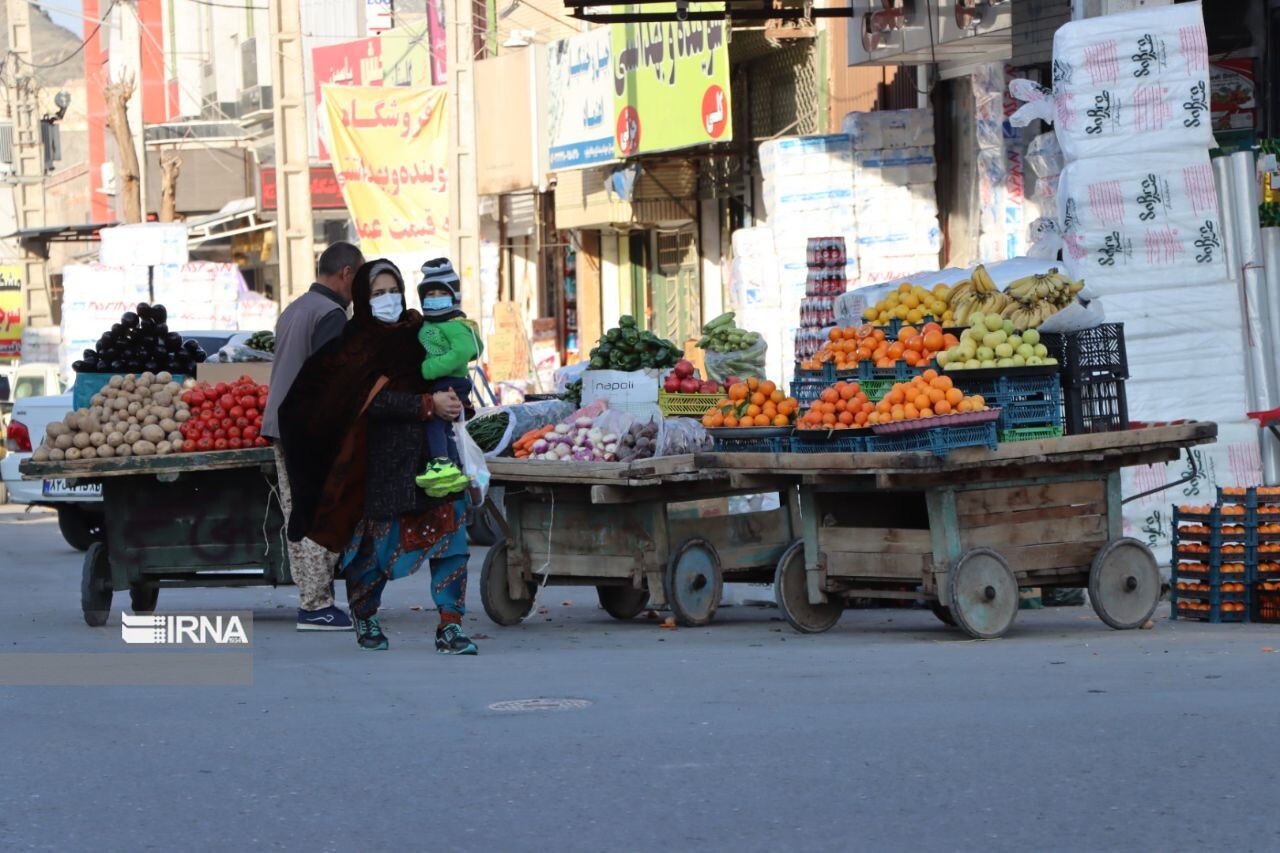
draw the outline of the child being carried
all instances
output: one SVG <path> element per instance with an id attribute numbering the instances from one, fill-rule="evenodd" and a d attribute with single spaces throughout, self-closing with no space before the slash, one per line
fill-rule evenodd
<path id="1" fill-rule="evenodd" d="M 480 357 L 483 349 L 474 325 L 461 310 L 460 279 L 448 259 L 440 258 L 422 264 L 423 281 L 417 286 L 425 321 L 419 332 L 419 340 L 425 352 L 421 375 L 430 383 L 430 393 L 453 390 L 463 404 L 468 419 L 475 413 L 470 397 L 473 387 L 468 377 L 470 363 Z M 452 460 L 458 458 L 452 423 L 432 418 L 425 425 L 430 460 L 425 471 L 416 478 L 416 483 L 432 497 L 444 497 L 465 490 L 469 484 L 469 478 Z"/>

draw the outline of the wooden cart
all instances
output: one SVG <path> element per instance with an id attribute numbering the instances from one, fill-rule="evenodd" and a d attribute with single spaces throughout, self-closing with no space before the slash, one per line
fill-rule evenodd
<path id="1" fill-rule="evenodd" d="M 271 448 L 245 450 L 39 463 L 25 461 L 20 469 L 25 479 L 65 478 L 70 481 L 103 483 L 104 541 L 93 543 L 84 556 L 80 601 L 86 622 L 93 627 L 106 624 L 114 592 L 128 589 L 134 613 L 154 611 L 160 587 L 195 587 L 291 584 L 281 507 L 277 496 L 275 464 Z"/>
<path id="2" fill-rule="evenodd" d="M 711 454 L 697 456 L 698 469 L 774 475 L 784 471 L 797 486 L 803 535 L 779 561 L 774 579 L 778 604 L 792 626 L 802 632 L 822 632 L 835 625 L 850 598 L 926 599 L 940 619 L 978 639 L 1000 637 L 1011 627 L 1017 614 L 1020 588 L 1088 587 L 1094 609 L 1104 622 L 1117 630 L 1140 627 L 1152 616 L 1161 595 L 1161 576 L 1155 559 L 1144 543 L 1122 536 L 1121 468 L 1176 460 L 1183 448 L 1216 440 L 1217 426 L 1209 422 L 1006 444 L 994 451 L 967 447 L 940 458 L 928 453 L 804 454 Z"/>
<path id="3" fill-rule="evenodd" d="M 678 622 L 691 627 L 711 622 L 720 601 L 724 581 L 770 583 L 778 561 L 798 534 L 792 527 L 792 482 L 782 477 L 697 468 L 691 455 L 627 463 L 577 463 L 503 459 L 489 460 L 493 484 L 505 486 L 505 519 L 495 517 L 506 539 L 489 550 L 480 575 L 483 609 L 496 624 L 516 625 L 530 612 L 538 586 L 545 583 L 595 586 L 603 609 L 618 619 L 631 619 L 649 605 L 669 606 Z M 680 518 L 671 513 L 672 504 L 769 491 L 782 492 L 779 509 L 706 518 Z"/>

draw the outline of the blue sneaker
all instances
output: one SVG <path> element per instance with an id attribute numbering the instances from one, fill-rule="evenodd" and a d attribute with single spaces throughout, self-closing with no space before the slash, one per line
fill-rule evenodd
<path id="1" fill-rule="evenodd" d="M 436 646 L 438 654 L 459 655 L 474 655 L 478 654 L 477 646 L 466 635 L 461 626 L 455 623 L 451 623 L 437 629 L 436 636 Z"/>
<path id="2" fill-rule="evenodd" d="M 366 619 L 356 619 L 357 642 L 362 649 L 371 650 L 387 650 L 389 646 L 389 641 L 381 629 L 376 614 Z"/>
<path id="3" fill-rule="evenodd" d="M 333 605 L 319 610 L 309 611 L 299 608 L 297 619 L 297 631 L 353 631 L 353 625 L 351 620 L 345 612 Z"/>

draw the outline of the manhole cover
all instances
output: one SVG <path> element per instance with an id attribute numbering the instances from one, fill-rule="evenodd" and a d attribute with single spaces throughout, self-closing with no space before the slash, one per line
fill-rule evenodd
<path id="1" fill-rule="evenodd" d="M 512 700 L 497 702 L 488 706 L 489 710 L 505 712 L 554 711 L 574 710 L 585 708 L 592 704 L 589 700 L 570 698 L 537 698 L 531 699 Z"/>

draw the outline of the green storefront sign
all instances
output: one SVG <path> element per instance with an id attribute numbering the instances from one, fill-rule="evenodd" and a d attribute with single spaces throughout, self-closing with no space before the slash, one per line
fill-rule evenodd
<path id="1" fill-rule="evenodd" d="M 620 158 L 732 140 L 732 129 L 726 23 L 722 21 L 615 24 L 611 26 L 613 73 L 615 154 Z M 674 11 L 675 5 L 645 6 L 644 11 Z"/>

